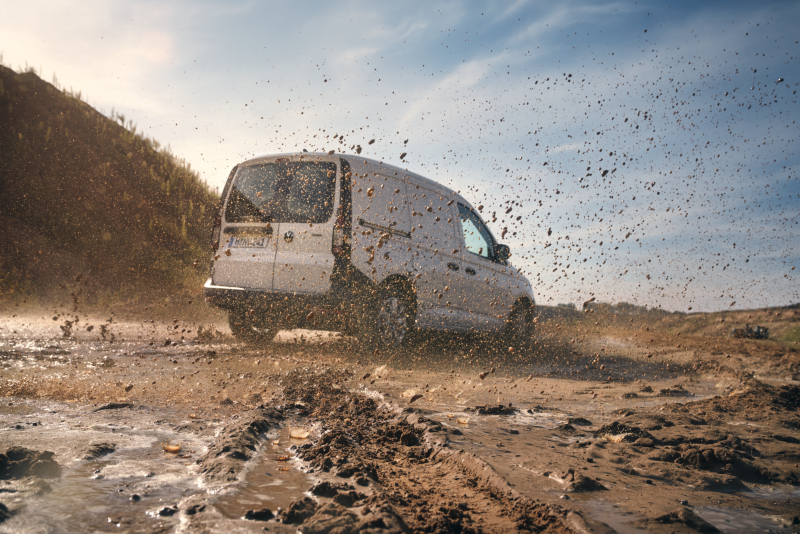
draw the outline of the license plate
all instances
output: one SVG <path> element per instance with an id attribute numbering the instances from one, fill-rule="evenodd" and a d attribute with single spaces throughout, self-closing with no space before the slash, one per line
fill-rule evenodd
<path id="1" fill-rule="evenodd" d="M 229 246 L 231 248 L 264 248 L 268 246 L 271 237 L 264 236 L 266 237 L 232 237 Z"/>

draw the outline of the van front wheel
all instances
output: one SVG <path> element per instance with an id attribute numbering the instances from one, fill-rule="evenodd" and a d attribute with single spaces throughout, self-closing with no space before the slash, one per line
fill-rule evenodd
<path id="1" fill-rule="evenodd" d="M 519 355 L 525 354 L 531 350 L 532 346 L 534 332 L 534 328 L 531 308 L 523 302 L 519 302 L 515 306 L 511 314 L 507 323 L 506 328 L 502 335 L 505 344 Z"/>

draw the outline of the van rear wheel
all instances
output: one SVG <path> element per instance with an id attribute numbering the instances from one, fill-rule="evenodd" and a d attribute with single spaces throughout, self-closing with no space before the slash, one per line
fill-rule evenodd
<path id="1" fill-rule="evenodd" d="M 256 321 L 253 315 L 248 313 L 248 311 L 243 309 L 234 309 L 229 312 L 229 325 L 234 336 L 241 341 L 250 343 L 257 342 L 268 342 L 272 340 L 277 332 L 277 328 L 271 327 L 265 324 L 259 324 L 265 321 Z"/>
<path id="2" fill-rule="evenodd" d="M 366 333 L 370 344 L 382 349 L 395 349 L 409 345 L 413 327 L 413 304 L 411 299 L 401 287 L 391 286 L 380 291 L 378 297 L 374 303 L 369 325 Z"/>

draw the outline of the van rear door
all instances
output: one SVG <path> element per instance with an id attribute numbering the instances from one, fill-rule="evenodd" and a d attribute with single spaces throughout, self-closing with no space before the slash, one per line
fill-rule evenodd
<path id="1" fill-rule="evenodd" d="M 273 221 L 264 210 L 264 203 L 274 196 L 276 182 L 273 176 L 263 173 L 258 166 L 239 166 L 230 185 L 226 187 L 227 199 L 223 193 L 224 211 L 221 218 L 220 237 L 220 245 L 212 273 L 212 283 L 219 286 L 238 287 L 252 289 L 271 290 L 273 282 L 273 269 L 276 250 L 275 245 L 275 227 Z"/>
<path id="2" fill-rule="evenodd" d="M 332 249 L 333 232 L 335 224 L 334 209 L 340 194 L 336 186 L 341 169 L 340 158 L 294 156 L 290 158 L 277 158 L 272 165 L 280 176 L 278 200 L 274 217 L 280 223 L 276 239 L 276 250 L 273 290 L 277 292 L 316 294 L 326 292 L 330 289 L 334 260 Z"/>

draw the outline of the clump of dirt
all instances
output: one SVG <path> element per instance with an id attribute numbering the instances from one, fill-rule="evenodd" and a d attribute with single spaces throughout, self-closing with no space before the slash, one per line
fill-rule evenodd
<path id="1" fill-rule="evenodd" d="M 465 408 L 465 411 L 477 413 L 479 415 L 513 415 L 519 411 L 510 405 L 496 404 L 498 405 L 481 405 L 473 408 L 469 407 Z"/>
<path id="2" fill-rule="evenodd" d="M 283 419 L 283 415 L 280 411 L 273 409 L 256 409 L 234 417 L 232 422 L 225 427 L 219 434 L 220 438 L 209 449 L 207 453 L 195 462 L 200 466 L 200 471 L 208 482 L 231 482 L 235 481 L 247 461 L 255 456 L 259 443 L 265 433 Z"/>
<path id="3" fill-rule="evenodd" d="M 116 449 L 116 445 L 114 444 L 104 442 L 91 445 L 87 451 L 84 460 L 94 460 L 103 456 L 113 453 Z"/>
<path id="4" fill-rule="evenodd" d="M 648 457 L 652 460 L 672 463 L 685 468 L 731 475 L 741 480 L 759 483 L 781 482 L 791 484 L 797 484 L 797 477 L 792 473 L 782 473 L 769 468 L 757 461 L 754 455 L 760 455 L 758 451 L 748 445 L 738 437 L 728 435 L 724 440 L 717 442 L 712 445 L 699 445 L 691 443 L 685 443 L 675 447 L 668 447 L 653 453 Z"/>
<path id="5" fill-rule="evenodd" d="M 576 426 L 591 426 L 594 424 L 589 420 L 582 417 L 571 417 L 567 419 L 567 423 Z"/>
<path id="6" fill-rule="evenodd" d="M 575 472 L 574 468 L 569 468 L 564 474 L 560 474 L 551 473 L 549 477 L 564 485 L 564 491 L 569 492 L 590 492 L 607 490 L 606 487 L 594 479 Z"/>
<path id="7" fill-rule="evenodd" d="M 338 483 L 327 481 L 321 481 L 313 486 L 310 490 L 310 493 L 317 496 L 332 498 L 336 496 L 340 491 L 345 492 L 356 489 L 352 485 L 344 483 Z"/>
<path id="8" fill-rule="evenodd" d="M 643 438 L 651 440 L 655 443 L 659 442 L 652 434 L 638 427 L 615 421 L 608 425 L 604 425 L 594 433 L 595 437 L 618 443 L 622 442 L 629 443 L 635 442 L 639 439 Z"/>
<path id="9" fill-rule="evenodd" d="M 374 509 L 367 507 L 357 514 L 343 506 L 333 502 L 324 504 L 320 506 L 308 497 L 294 503 L 281 516 L 283 524 L 302 524 L 302 531 L 307 534 L 320 534 L 334 532 L 379 532 L 388 534 L 407 533 L 411 531 L 390 505 L 386 504 Z"/>
<path id="10" fill-rule="evenodd" d="M 216 343 L 230 341 L 230 337 L 226 336 L 212 325 L 205 327 L 204 325 L 200 325 L 197 330 L 196 336 L 197 342 L 206 344 L 211 343 Z M 214 353 L 215 356 L 217 354 L 213 351 L 208 351 Z"/>
<path id="11" fill-rule="evenodd" d="M 248 520 L 263 521 L 269 521 L 275 517 L 272 511 L 266 508 L 259 510 L 248 510 L 245 514 L 244 519 Z"/>
<path id="12" fill-rule="evenodd" d="M 800 386 L 785 386 L 775 387 L 752 380 L 747 390 L 736 392 L 726 397 L 714 397 L 691 403 L 669 405 L 669 409 L 674 412 L 683 413 L 705 410 L 721 413 L 735 413 L 747 420 L 762 419 L 780 411 L 796 411 L 800 406 Z"/>
<path id="13" fill-rule="evenodd" d="M 0 480 L 11 479 L 18 479 L 30 476 L 45 478 L 59 478 L 61 475 L 61 467 L 53 458 L 55 453 L 47 451 L 42 452 L 30 450 L 22 447 L 12 447 L 7 450 L 5 454 L 0 454 Z"/>
<path id="14" fill-rule="evenodd" d="M 694 395 L 685 389 L 682 385 L 678 384 L 668 388 L 659 389 L 658 397 L 690 397 Z"/>
<path id="15" fill-rule="evenodd" d="M 96 412 L 104 410 L 112 410 L 129 408 L 133 408 L 133 403 L 109 403 L 99 407 L 92 411 Z"/>
<path id="16" fill-rule="evenodd" d="M 652 527 L 656 524 L 667 524 L 671 525 L 680 524 L 703 534 L 713 534 L 721 532 L 717 528 L 703 519 L 687 508 L 681 508 L 653 518 L 641 520 L 634 523 L 635 526 L 647 529 Z"/>

